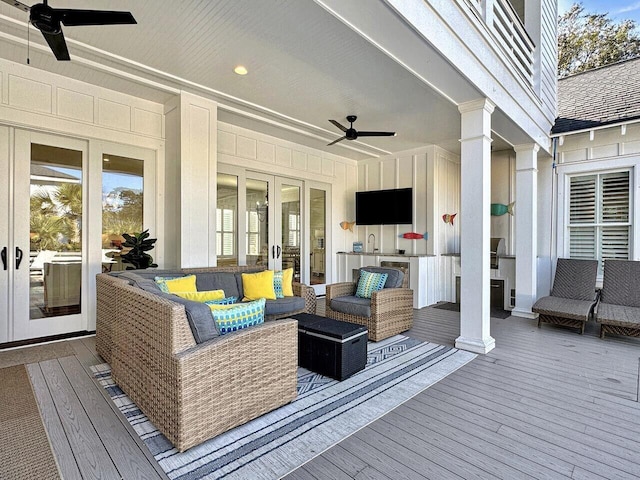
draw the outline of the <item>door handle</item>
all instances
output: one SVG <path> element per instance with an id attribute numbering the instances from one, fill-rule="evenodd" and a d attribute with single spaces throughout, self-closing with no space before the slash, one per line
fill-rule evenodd
<path id="1" fill-rule="evenodd" d="M 15 266 L 16 270 L 18 270 L 23 258 L 23 251 L 18 247 L 16 247 L 15 250 Z"/>
<path id="2" fill-rule="evenodd" d="M 272 246 L 272 259 L 275 259 L 276 258 L 275 253 L 275 246 L 276 245 Z"/>
<path id="3" fill-rule="evenodd" d="M 0 255 L 3 265 L 3 270 L 7 271 L 7 247 L 6 246 L 0 251 Z"/>
<path id="4" fill-rule="evenodd" d="M 275 258 L 280 258 L 281 252 L 281 247 L 279 246 L 277 246 L 277 257 Z"/>

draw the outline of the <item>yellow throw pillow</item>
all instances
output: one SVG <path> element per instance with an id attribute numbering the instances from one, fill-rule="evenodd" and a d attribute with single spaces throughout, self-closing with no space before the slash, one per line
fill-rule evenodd
<path id="1" fill-rule="evenodd" d="M 223 290 L 210 290 L 212 291 L 192 292 L 174 292 L 174 294 L 182 298 L 198 302 L 204 302 L 214 300 L 218 300 L 223 299 L 225 295 Z"/>
<path id="2" fill-rule="evenodd" d="M 290 297 L 294 296 L 292 287 L 293 277 L 293 268 L 289 268 L 284 270 L 283 271 L 283 293 L 285 297 Z"/>
<path id="3" fill-rule="evenodd" d="M 165 283 L 169 293 L 184 292 L 197 292 L 196 283 L 196 275 L 188 275 L 187 276 L 166 280 Z"/>
<path id="4" fill-rule="evenodd" d="M 266 271 L 255 273 L 242 273 L 243 288 L 244 294 L 244 300 L 257 300 L 261 298 L 276 300 L 276 296 L 273 283 L 274 272 L 271 270 L 264 270 Z"/>

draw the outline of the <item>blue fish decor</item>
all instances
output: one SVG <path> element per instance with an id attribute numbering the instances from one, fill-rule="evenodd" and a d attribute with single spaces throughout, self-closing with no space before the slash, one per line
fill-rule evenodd
<path id="1" fill-rule="evenodd" d="M 507 205 L 501 204 L 491 204 L 491 216 L 501 216 L 507 214 L 507 213 L 513 216 L 515 201 Z"/>

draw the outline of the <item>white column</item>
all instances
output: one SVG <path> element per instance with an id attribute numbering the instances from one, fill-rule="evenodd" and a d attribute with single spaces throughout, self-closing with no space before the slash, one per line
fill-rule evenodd
<path id="1" fill-rule="evenodd" d="M 491 179 L 491 115 L 495 107 L 487 98 L 461 104 L 458 108 L 461 113 L 461 209 L 460 214 L 461 236 L 461 300 L 460 335 L 456 340 L 456 347 L 478 353 L 487 353 L 495 347 L 495 341 L 490 335 L 490 201 Z"/>
<path id="2" fill-rule="evenodd" d="M 516 274 L 515 284 L 516 296 L 516 304 L 512 314 L 519 317 L 532 318 L 538 317 L 530 310 L 537 297 L 537 204 L 538 200 L 537 183 L 537 153 L 540 147 L 536 144 L 527 144 L 513 147 L 516 153 L 516 188 L 515 223 L 515 240 Z"/>

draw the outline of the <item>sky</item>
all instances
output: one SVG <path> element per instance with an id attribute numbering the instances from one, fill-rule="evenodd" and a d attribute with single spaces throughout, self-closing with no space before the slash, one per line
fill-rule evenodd
<path id="1" fill-rule="evenodd" d="M 584 6 L 586 12 L 593 13 L 609 13 L 609 17 L 617 22 L 628 19 L 635 20 L 640 27 L 640 0 L 582 0 L 581 2 Z M 573 3 L 581 3 L 576 0 L 558 0 L 559 15 L 566 12 Z"/>

